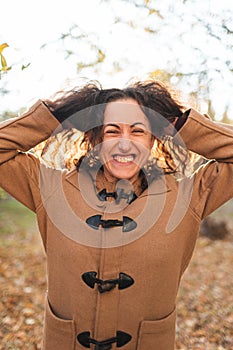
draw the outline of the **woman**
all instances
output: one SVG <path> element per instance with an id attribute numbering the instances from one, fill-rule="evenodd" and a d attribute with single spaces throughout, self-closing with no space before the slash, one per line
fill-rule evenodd
<path id="1" fill-rule="evenodd" d="M 110 349 L 122 348 L 128 350 L 173 350 L 175 341 L 176 296 L 181 278 L 191 258 L 199 230 L 201 220 L 233 196 L 233 187 L 229 186 L 233 173 L 233 132 L 231 127 L 213 122 L 208 117 L 192 109 L 186 111 L 165 85 L 156 81 L 137 82 L 125 89 L 103 89 L 95 84 L 89 84 L 78 90 L 74 90 L 53 100 L 40 101 L 19 118 L 2 123 L 0 131 L 1 166 L 0 183 L 3 188 L 37 214 L 38 224 L 47 255 L 48 285 L 43 346 L 43 350 Z M 76 162 L 76 168 L 70 171 L 48 168 L 28 151 L 51 136 L 52 132 L 61 130 L 60 123 L 65 127 L 74 127 L 83 132 L 82 155 Z M 211 160 L 202 165 L 190 176 L 178 176 L 176 156 L 184 171 L 189 150 Z"/>

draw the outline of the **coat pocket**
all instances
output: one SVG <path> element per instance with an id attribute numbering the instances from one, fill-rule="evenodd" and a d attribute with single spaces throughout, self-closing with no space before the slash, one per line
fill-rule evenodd
<path id="1" fill-rule="evenodd" d="M 42 350 L 46 350 L 74 350 L 75 344 L 75 326 L 73 320 L 67 320 L 57 317 L 52 310 L 47 297 L 46 301 L 45 316 L 44 333 Z"/>
<path id="2" fill-rule="evenodd" d="M 141 322 L 139 330 L 139 336 L 138 341 L 137 350 L 174 350 L 175 338 L 176 311 L 174 308 L 174 311 L 164 318 L 159 320 L 151 321 L 147 321 L 145 320 Z"/>

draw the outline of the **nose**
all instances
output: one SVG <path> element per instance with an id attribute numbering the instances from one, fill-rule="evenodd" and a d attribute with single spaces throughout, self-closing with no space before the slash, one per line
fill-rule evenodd
<path id="1" fill-rule="evenodd" d="M 119 140 L 118 147 L 120 151 L 124 153 L 128 153 L 131 149 L 131 140 L 129 138 L 125 137 L 121 137 Z"/>

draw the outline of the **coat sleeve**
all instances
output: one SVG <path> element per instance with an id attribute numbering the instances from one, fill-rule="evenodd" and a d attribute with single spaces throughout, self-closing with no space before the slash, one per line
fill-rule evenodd
<path id="1" fill-rule="evenodd" d="M 35 211 L 41 202 L 39 186 L 39 178 L 40 162 L 29 150 L 36 146 L 36 145 L 50 137 L 52 133 L 60 124 L 50 112 L 49 110 L 42 101 L 39 101 L 27 111 L 22 116 L 5 121 L 0 124 L 0 186 L 19 201 L 32 210 Z"/>
<path id="2" fill-rule="evenodd" d="M 233 127 L 230 125 L 212 121 L 208 115 L 203 115 L 191 108 L 188 118 L 186 122 L 179 132 L 179 136 L 182 140 L 187 148 L 192 151 L 210 160 L 196 171 L 193 176 L 193 189 L 191 205 L 200 218 L 202 219 L 207 216 L 223 204 L 233 197 Z"/>

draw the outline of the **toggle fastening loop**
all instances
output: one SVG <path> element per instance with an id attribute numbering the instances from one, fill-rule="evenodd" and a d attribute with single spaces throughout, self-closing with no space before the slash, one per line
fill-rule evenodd
<path id="1" fill-rule="evenodd" d="M 101 190 L 97 195 L 100 200 L 102 201 L 106 201 L 108 196 L 109 197 L 114 198 L 116 202 L 116 204 L 119 204 L 122 198 L 123 199 L 127 199 L 126 203 L 127 202 L 129 204 L 137 198 L 137 196 L 134 191 L 131 191 L 129 194 L 125 192 L 123 188 L 117 188 L 116 192 L 107 192 L 106 189 Z"/>
<path id="2" fill-rule="evenodd" d="M 123 216 L 123 220 L 122 221 L 115 219 L 103 220 L 101 216 L 102 215 L 95 215 L 86 219 L 86 223 L 91 227 L 97 230 L 99 229 L 99 226 L 101 226 L 105 229 L 112 228 L 110 227 L 122 226 L 122 231 L 124 232 L 128 232 L 136 228 L 137 226 L 136 222 L 132 219 L 126 216 Z"/>
<path id="3" fill-rule="evenodd" d="M 90 348 L 90 344 L 95 344 L 95 350 L 108 350 L 112 348 L 111 344 L 116 343 L 116 347 L 121 347 L 128 343 L 132 338 L 131 335 L 121 331 L 117 331 L 116 333 L 116 337 L 110 338 L 102 341 L 98 341 L 90 337 L 90 333 L 91 332 L 87 331 L 81 333 L 77 335 L 77 339 L 81 345 L 82 345 L 87 348 Z"/>
<path id="4" fill-rule="evenodd" d="M 83 274 L 82 277 L 83 280 L 90 288 L 94 288 L 96 282 L 98 285 L 98 289 L 100 293 L 103 293 L 109 291 L 113 289 L 118 285 L 118 289 L 125 289 L 129 287 L 133 284 L 134 284 L 134 281 L 132 277 L 124 273 L 119 273 L 119 277 L 120 278 L 116 279 L 103 280 L 96 278 L 97 274 L 98 273 L 94 271 L 90 271 Z"/>

